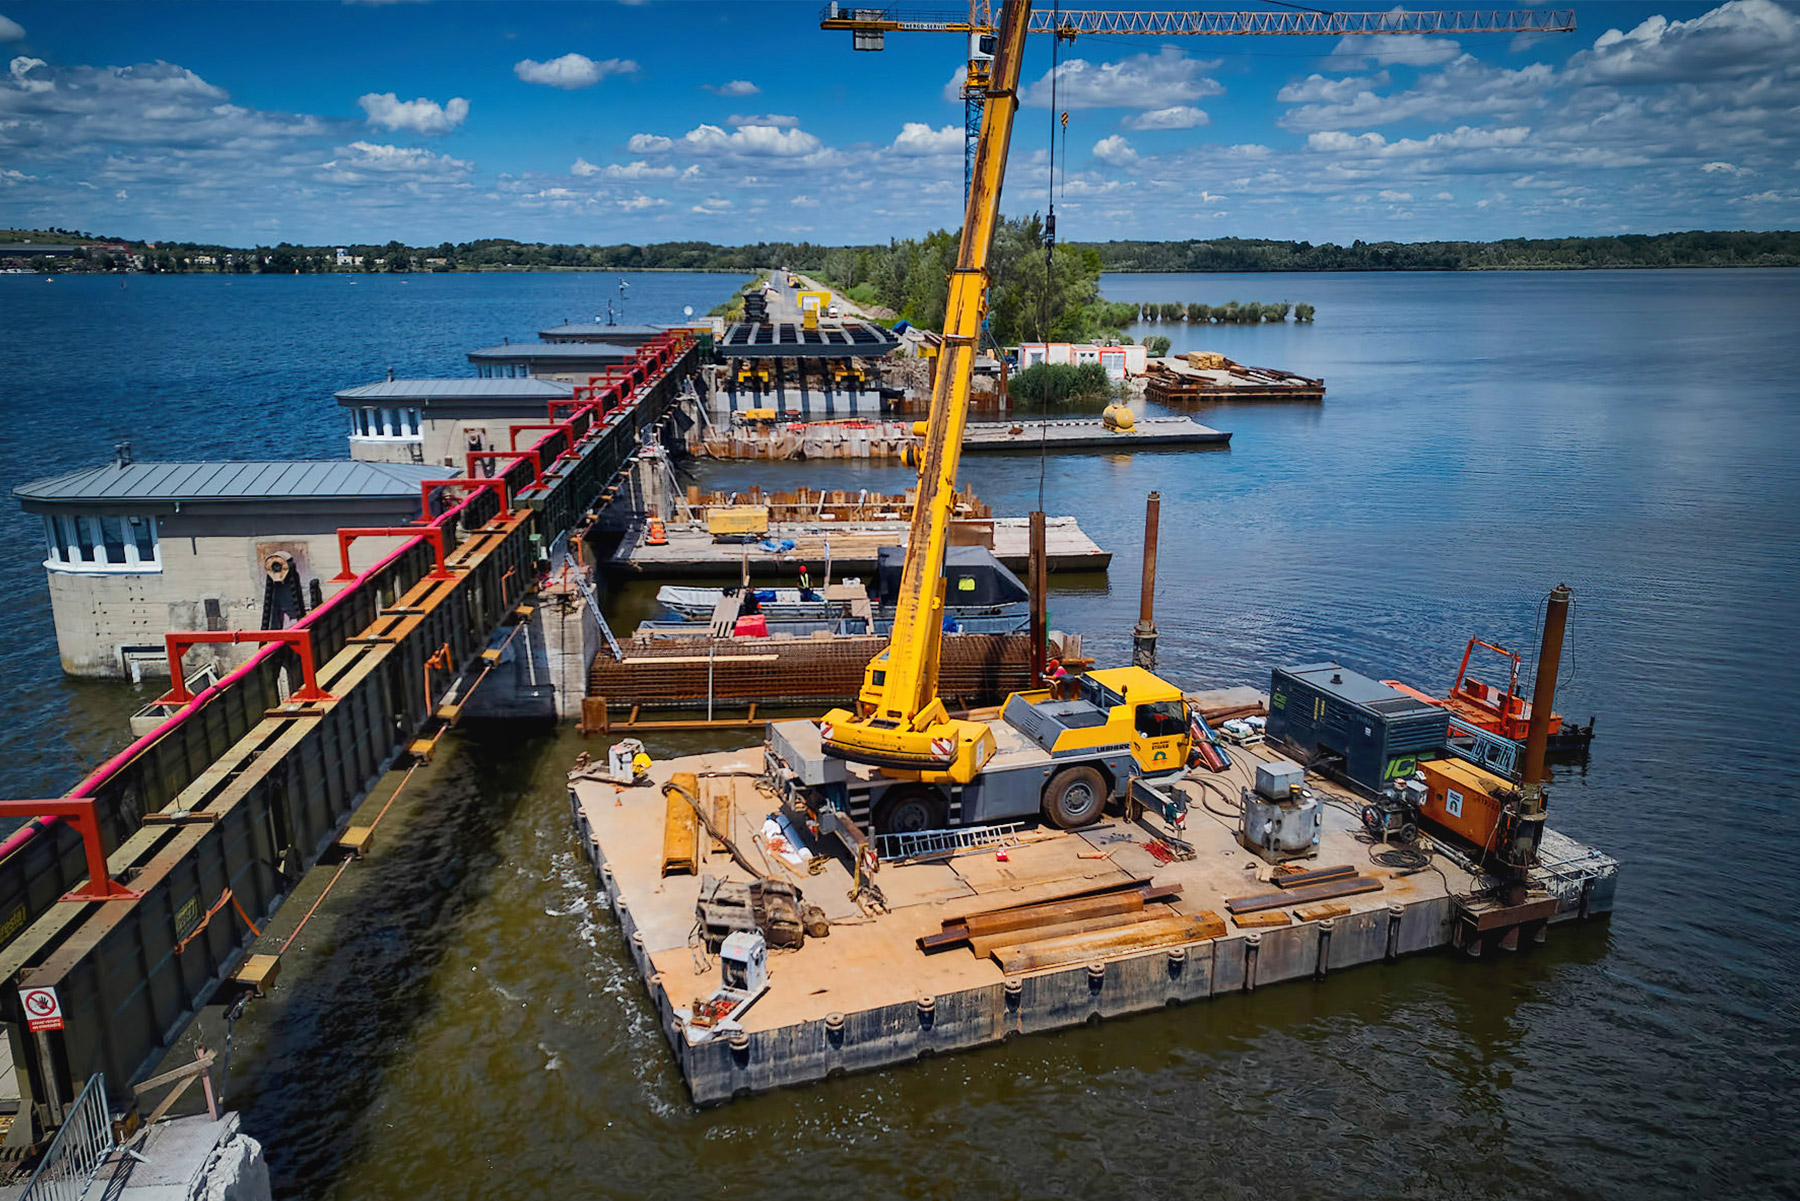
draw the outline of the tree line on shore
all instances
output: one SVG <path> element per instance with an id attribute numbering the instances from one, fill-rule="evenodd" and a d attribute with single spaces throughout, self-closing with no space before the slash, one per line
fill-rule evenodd
<path id="1" fill-rule="evenodd" d="M 761 242 L 732 246 L 696 241 L 632 244 L 565 244 L 496 239 L 414 246 L 391 240 L 383 244 L 342 244 L 345 261 L 339 262 L 338 247 L 292 244 L 250 247 L 183 241 L 151 243 L 72 230 L 0 230 L 0 259 L 6 259 L 6 244 L 29 240 L 108 243 L 128 246 L 143 268 L 116 254 L 92 252 L 76 263 L 75 269 L 262 272 L 553 270 L 557 269 L 743 271 L 786 265 L 880 297 L 889 307 L 934 312 L 959 236 L 950 230 L 878 245 L 829 246 L 810 242 Z M 1359 271 L 1800 266 L 1800 231 L 1690 231 L 1650 235 L 1466 241 L 1321 243 L 1237 238 L 1058 244 L 1046 292 L 1068 292 L 1071 274 L 1084 277 L 1093 269 L 1115 272 L 1206 272 Z M 996 237 L 996 267 L 1004 260 L 1017 284 L 1014 320 L 1027 325 L 1037 301 L 1028 277 L 1045 275 L 1040 222 L 1035 217 L 1006 219 Z M 1078 309 L 1099 299 L 1096 294 L 1071 307 Z M 1103 326 L 1104 312 L 1089 317 Z"/>
<path id="2" fill-rule="evenodd" d="M 1146 302 L 1138 304 L 1139 320 L 1147 323 L 1234 324 L 1286 323 L 1291 312 L 1295 321 L 1308 324 L 1314 320 L 1316 309 L 1311 304 L 1269 303 L 1255 303 L 1241 304 L 1234 300 L 1224 305 L 1214 306 L 1198 303 L 1168 303 Z"/>

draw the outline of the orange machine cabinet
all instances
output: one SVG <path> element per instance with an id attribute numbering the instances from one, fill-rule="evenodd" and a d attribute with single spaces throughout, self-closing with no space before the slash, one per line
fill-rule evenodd
<path id="1" fill-rule="evenodd" d="M 1506 800 L 1517 790 L 1512 781 L 1457 758 L 1422 761 L 1417 766 L 1424 776 L 1426 796 L 1421 808 L 1421 816 L 1482 848 L 1489 848 Z"/>

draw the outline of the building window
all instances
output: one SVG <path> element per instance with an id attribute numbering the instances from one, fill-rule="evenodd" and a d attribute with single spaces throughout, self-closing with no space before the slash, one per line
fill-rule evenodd
<path id="1" fill-rule="evenodd" d="M 422 432 L 421 410 L 414 408 L 387 408 L 365 407 L 352 410 L 352 438 L 416 440 Z"/>
<path id="2" fill-rule="evenodd" d="M 154 517 L 134 516 L 128 519 L 133 543 L 139 564 L 160 562 Z"/>
<path id="3" fill-rule="evenodd" d="M 141 573 L 161 571 L 156 518 L 144 515 L 73 516 L 64 514 L 44 518 L 48 551 L 45 568 L 68 571 Z"/>

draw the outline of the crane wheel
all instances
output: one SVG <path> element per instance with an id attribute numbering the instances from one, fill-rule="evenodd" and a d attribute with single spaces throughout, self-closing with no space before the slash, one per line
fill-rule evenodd
<path id="1" fill-rule="evenodd" d="M 1091 824 L 1099 818 L 1104 810 L 1109 791 L 1102 773 L 1090 766 L 1065 768 L 1051 779 L 1043 794 L 1042 811 L 1050 822 L 1062 829 L 1074 829 Z"/>
<path id="2" fill-rule="evenodd" d="M 941 795 L 926 785 L 901 785 L 889 790 L 873 812 L 873 825 L 877 834 L 912 833 L 922 831 L 943 829 L 947 821 L 947 808 Z"/>

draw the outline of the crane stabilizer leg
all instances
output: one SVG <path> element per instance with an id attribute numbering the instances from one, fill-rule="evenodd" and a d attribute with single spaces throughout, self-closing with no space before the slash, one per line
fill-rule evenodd
<path id="1" fill-rule="evenodd" d="M 1007 0 L 1002 10 L 957 264 L 950 281 L 944 337 L 921 456 L 920 480 L 890 646 L 868 664 L 857 713 L 839 709 L 826 714 L 821 727 L 826 753 L 857 762 L 921 773 L 932 782 L 968 783 L 995 753 L 994 737 L 985 722 L 951 720 L 937 692 L 945 582 L 944 566 L 981 319 L 985 309 L 989 261 L 1014 117 L 1030 8 L 1029 0 Z"/>

